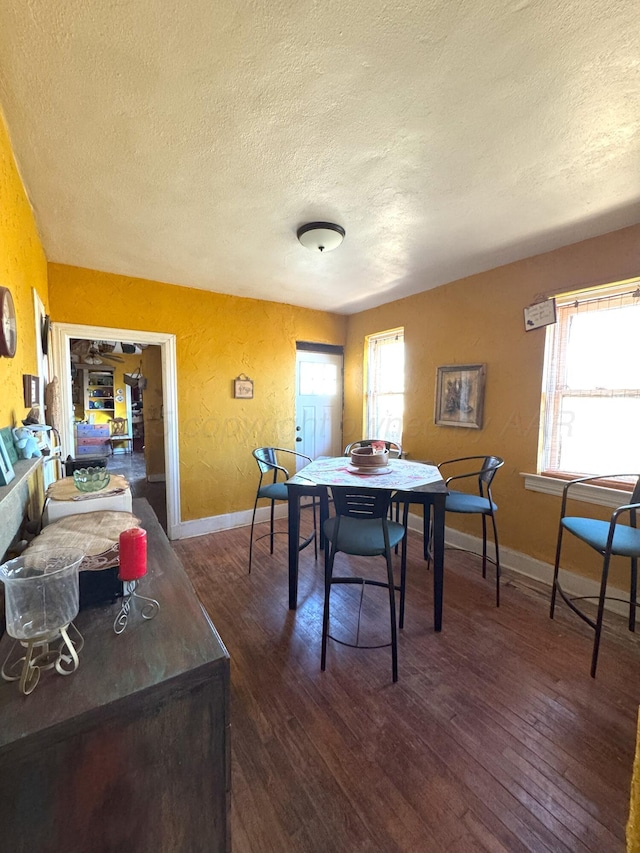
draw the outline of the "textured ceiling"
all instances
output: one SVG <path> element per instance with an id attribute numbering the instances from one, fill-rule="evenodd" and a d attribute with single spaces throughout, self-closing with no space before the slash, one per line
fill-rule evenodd
<path id="1" fill-rule="evenodd" d="M 49 260 L 240 295 L 348 313 L 640 221 L 640 5 L 637 0 L 355 0 L 93 0 L 2 0 L 0 7 L 0 101 Z M 296 241 L 296 227 L 315 218 L 339 222 L 347 231 L 342 247 L 324 256 L 305 249 Z"/>

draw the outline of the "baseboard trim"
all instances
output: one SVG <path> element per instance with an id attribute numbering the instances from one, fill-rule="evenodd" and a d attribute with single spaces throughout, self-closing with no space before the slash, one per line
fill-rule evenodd
<path id="1" fill-rule="evenodd" d="M 153 474 L 147 475 L 147 481 L 151 483 L 166 482 L 166 473 L 161 473 L 159 474 Z"/>
<path id="2" fill-rule="evenodd" d="M 238 512 L 183 522 L 177 525 L 175 539 L 189 538 L 250 525 L 252 510 Z M 553 565 L 501 545 L 500 550 L 502 567 L 506 570 L 540 582 L 550 588 L 553 580 Z M 599 582 L 561 568 L 561 578 L 563 589 L 568 595 L 583 596 L 599 596 Z M 482 548 L 481 538 L 445 527 L 445 542 L 447 546 L 459 548 L 481 554 Z M 421 535 L 423 530 L 423 517 L 410 512 L 408 522 L 409 529 Z M 605 609 L 623 616 L 628 613 L 628 608 L 623 602 L 607 600 Z M 256 523 L 269 521 L 269 506 L 259 507 L 256 513 Z M 625 598 L 629 594 L 609 585 L 607 594 L 616 598 Z M 287 505 L 278 504 L 275 509 L 275 518 L 287 518 Z"/>
<path id="3" fill-rule="evenodd" d="M 500 545 L 501 564 L 503 569 L 533 579 L 551 588 L 553 580 L 553 566 L 523 553 Z M 600 583 L 567 570 L 561 569 L 560 578 L 564 592 L 572 596 L 599 596 Z M 482 554 L 482 539 L 446 526 L 445 531 L 445 545 Z M 623 616 L 628 615 L 628 606 L 624 602 L 607 600 L 605 604 L 606 609 Z M 423 529 L 422 517 L 409 513 L 409 529 L 421 533 Z M 608 595 L 617 598 L 628 598 L 628 593 L 608 585 Z M 489 543 L 489 555 L 493 553 Z"/>
<path id="4" fill-rule="evenodd" d="M 243 511 L 198 519 L 191 521 L 184 521 L 177 525 L 175 532 L 176 539 L 190 538 L 251 525 L 252 510 Z M 270 508 L 269 505 L 257 508 L 256 515 L 256 523 L 268 522 L 270 517 Z M 287 504 L 276 504 L 275 509 L 275 517 L 278 519 L 287 517 Z"/>

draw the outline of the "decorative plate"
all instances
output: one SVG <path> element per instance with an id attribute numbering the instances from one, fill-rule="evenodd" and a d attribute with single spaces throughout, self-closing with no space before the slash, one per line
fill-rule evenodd
<path id="1" fill-rule="evenodd" d="M 380 467 L 376 468 L 368 467 L 359 467 L 351 464 L 347 467 L 350 473 L 367 476 L 373 476 L 391 473 L 393 469 L 390 467 Z"/>

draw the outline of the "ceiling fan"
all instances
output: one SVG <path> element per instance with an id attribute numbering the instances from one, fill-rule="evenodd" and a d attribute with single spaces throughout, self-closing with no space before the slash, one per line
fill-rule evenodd
<path id="1" fill-rule="evenodd" d="M 121 355 L 113 354 L 114 345 L 103 341 L 78 341 L 79 346 L 71 350 L 80 357 L 85 364 L 98 365 L 105 362 L 103 361 L 123 363 L 124 359 Z"/>

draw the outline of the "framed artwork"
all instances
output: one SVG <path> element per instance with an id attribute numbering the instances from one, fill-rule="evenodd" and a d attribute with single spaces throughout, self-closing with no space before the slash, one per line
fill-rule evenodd
<path id="1" fill-rule="evenodd" d="M 234 398 L 241 399 L 252 399 L 254 395 L 253 382 L 246 375 L 242 374 L 234 380 Z"/>
<path id="2" fill-rule="evenodd" d="M 25 407 L 32 407 L 40 403 L 39 394 L 40 385 L 38 376 L 25 374 L 23 376 L 23 395 Z"/>
<path id="3" fill-rule="evenodd" d="M 15 472 L 5 445 L 3 441 L 0 440 L 0 486 L 6 486 L 15 478 Z"/>
<path id="4" fill-rule="evenodd" d="M 486 364 L 474 364 L 472 365 L 453 365 L 437 367 L 435 412 L 435 424 L 439 425 L 481 429 L 483 420 L 484 395 Z"/>

